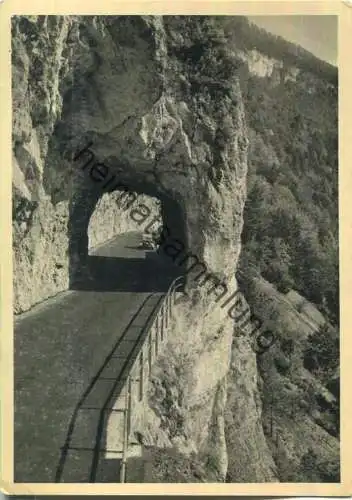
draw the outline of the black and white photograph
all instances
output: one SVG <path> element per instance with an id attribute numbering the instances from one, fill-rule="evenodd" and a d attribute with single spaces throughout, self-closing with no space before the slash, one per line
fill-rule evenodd
<path id="1" fill-rule="evenodd" d="M 340 381 L 338 15 L 87 15 L 64 14 L 11 16 L 13 389 L 13 483 L 218 483 L 341 483 L 340 428 Z"/>

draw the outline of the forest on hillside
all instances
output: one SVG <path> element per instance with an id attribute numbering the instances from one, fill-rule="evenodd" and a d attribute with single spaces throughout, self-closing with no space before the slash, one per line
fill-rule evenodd
<path id="1" fill-rule="evenodd" d="M 270 77 L 262 78 L 249 73 L 247 64 L 243 64 L 240 70 L 241 86 L 249 129 L 249 151 L 248 196 L 245 212 L 241 266 L 245 268 L 253 266 L 269 281 L 277 285 L 280 291 L 285 292 L 293 288 L 317 305 L 330 322 L 338 326 L 339 320 L 338 216 L 338 115 L 337 69 L 278 37 L 274 37 L 242 20 L 241 29 L 233 31 L 232 38 L 234 46 L 249 49 L 255 45 L 257 49 L 269 56 L 284 61 L 284 71 L 294 63 L 300 70 L 296 81 L 281 79 L 280 83 L 274 85 Z"/>

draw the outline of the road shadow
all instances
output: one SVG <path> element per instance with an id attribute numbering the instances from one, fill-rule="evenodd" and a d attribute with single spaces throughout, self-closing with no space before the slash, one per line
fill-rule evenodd
<path id="1" fill-rule="evenodd" d="M 141 293 L 146 292 L 166 292 L 172 282 L 179 274 L 179 270 L 154 252 L 146 252 L 146 258 L 129 258 L 98 256 L 88 256 L 85 265 L 85 272 L 71 283 L 70 289 L 77 290 L 106 292 L 110 291 L 131 292 Z"/>

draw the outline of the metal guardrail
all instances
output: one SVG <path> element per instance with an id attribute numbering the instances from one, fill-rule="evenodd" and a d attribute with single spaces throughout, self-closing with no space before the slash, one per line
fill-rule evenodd
<path id="1" fill-rule="evenodd" d="M 122 456 L 120 472 L 120 483 L 126 482 L 126 469 L 132 424 L 133 410 L 134 403 L 143 401 L 146 390 L 146 382 L 151 372 L 152 366 L 156 358 L 160 353 L 163 345 L 166 339 L 167 330 L 169 326 L 173 307 L 175 303 L 177 291 L 184 285 L 184 276 L 178 276 L 171 284 L 165 296 L 163 297 L 146 327 L 146 335 L 143 336 L 142 342 L 136 344 L 131 356 L 135 358 L 132 365 L 127 368 L 128 373 L 125 384 L 125 398 L 123 422 L 123 441 Z"/>

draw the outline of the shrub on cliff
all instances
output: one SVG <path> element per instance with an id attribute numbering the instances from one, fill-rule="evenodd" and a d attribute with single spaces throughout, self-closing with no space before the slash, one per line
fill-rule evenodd
<path id="1" fill-rule="evenodd" d="M 339 464 L 331 461 L 319 459 L 318 455 L 310 448 L 302 457 L 299 466 L 296 471 L 295 476 L 295 482 L 339 482 L 340 480 Z"/>
<path id="2" fill-rule="evenodd" d="M 323 383 L 327 383 L 335 374 L 339 366 L 339 339 L 338 332 L 329 325 L 325 324 L 316 332 L 308 337 L 304 352 L 304 367 L 306 368 L 319 377 Z"/>
<path id="3" fill-rule="evenodd" d="M 290 361 L 287 357 L 280 353 L 274 359 L 275 365 L 277 369 L 278 372 L 282 375 L 286 375 L 289 371 L 291 365 Z"/>
<path id="4" fill-rule="evenodd" d="M 194 453 L 187 457 L 173 448 L 165 449 L 149 448 L 148 453 L 150 458 L 151 472 L 151 477 L 146 477 L 146 482 L 163 483 L 194 483 L 223 482 L 214 468 L 208 467 L 200 460 L 198 456 Z"/>

